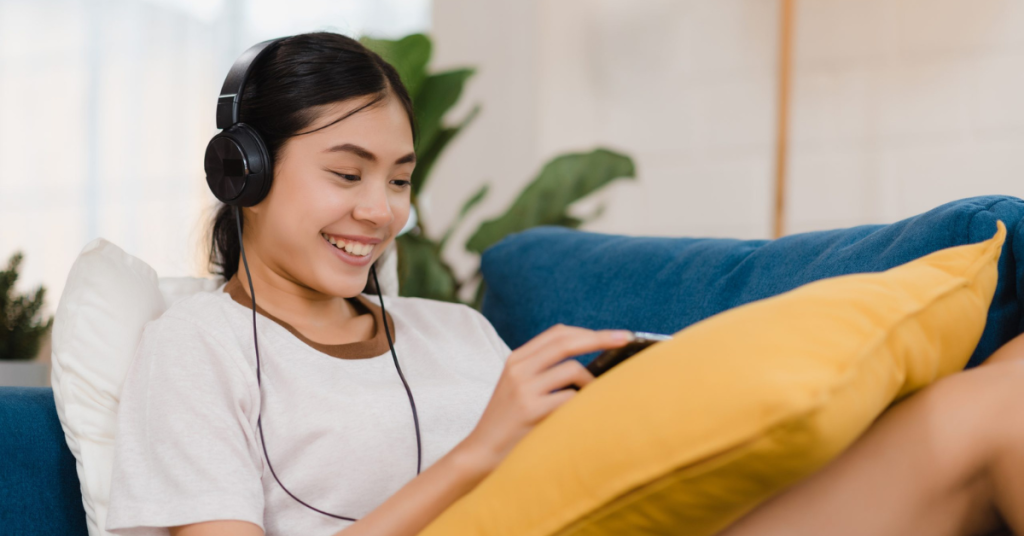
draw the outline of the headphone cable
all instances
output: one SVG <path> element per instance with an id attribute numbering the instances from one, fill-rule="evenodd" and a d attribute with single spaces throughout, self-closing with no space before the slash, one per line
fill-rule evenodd
<path id="1" fill-rule="evenodd" d="M 381 307 L 381 322 L 384 326 L 385 332 L 396 369 L 407 393 L 412 410 L 417 442 L 417 475 L 421 473 L 422 449 L 418 416 L 414 399 L 408 384 L 401 370 L 388 327 L 386 313 L 375 268 L 372 264 L 370 270 L 374 281 Z M 254 290 L 242 239 L 242 220 L 239 207 L 234 205 L 233 209 L 236 225 L 240 250 L 250 292 L 252 311 L 254 345 L 256 360 L 256 368 L 258 388 L 261 388 L 260 361 L 256 324 L 256 303 Z M 288 490 L 273 469 L 267 450 L 263 432 L 261 419 L 262 395 L 258 413 L 257 426 L 264 455 L 273 477 L 284 491 L 296 501 L 310 509 L 333 518 L 356 522 L 356 518 L 333 514 L 319 509 L 310 505 Z"/>

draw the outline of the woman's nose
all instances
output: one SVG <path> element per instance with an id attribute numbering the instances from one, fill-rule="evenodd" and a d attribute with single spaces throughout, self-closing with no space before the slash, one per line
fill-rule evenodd
<path id="1" fill-rule="evenodd" d="M 370 221 L 377 226 L 384 226 L 390 223 L 393 217 L 388 198 L 387 193 L 384 188 L 373 185 L 363 190 L 361 198 L 354 211 L 354 217 L 357 219 Z"/>

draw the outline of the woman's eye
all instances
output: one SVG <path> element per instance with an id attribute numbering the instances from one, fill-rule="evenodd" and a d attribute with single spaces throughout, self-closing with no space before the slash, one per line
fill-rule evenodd
<path id="1" fill-rule="evenodd" d="M 332 171 L 330 172 L 348 182 L 354 182 L 362 180 L 359 175 L 349 174 Z M 392 183 L 394 183 L 398 186 L 404 188 L 411 186 L 411 181 L 407 180 L 393 180 Z"/>
<path id="2" fill-rule="evenodd" d="M 347 174 L 335 172 L 331 171 L 333 173 L 339 177 L 346 180 L 347 181 L 352 181 L 352 182 L 360 180 L 360 177 L 357 175 Z"/>

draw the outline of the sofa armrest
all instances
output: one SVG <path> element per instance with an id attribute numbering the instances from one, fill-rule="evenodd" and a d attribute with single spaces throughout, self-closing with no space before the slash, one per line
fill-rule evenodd
<path id="1" fill-rule="evenodd" d="M 67 446 L 63 430 L 57 417 L 52 388 L 0 387 L 0 526 L 5 534 L 34 535 L 87 535 L 86 520 L 74 458 Z"/>

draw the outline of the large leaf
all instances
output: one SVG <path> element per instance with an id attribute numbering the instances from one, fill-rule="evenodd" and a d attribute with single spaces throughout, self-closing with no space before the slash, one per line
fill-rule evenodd
<path id="1" fill-rule="evenodd" d="M 450 141 L 470 123 L 479 112 L 480 106 L 476 105 L 459 124 L 453 127 L 441 127 L 430 146 L 422 146 L 417 151 L 417 162 L 412 175 L 412 196 L 414 200 L 426 182 L 431 171 L 440 154 Z"/>
<path id="2" fill-rule="evenodd" d="M 442 151 L 447 145 L 479 112 L 479 106 L 474 107 L 458 126 L 450 127 L 443 125 L 444 114 L 458 101 L 466 81 L 474 73 L 474 69 L 460 69 L 429 75 L 427 70 L 432 48 L 431 40 L 425 34 L 413 34 L 398 40 L 378 39 L 363 36 L 360 41 L 395 67 L 413 100 L 417 126 L 417 140 L 416 144 L 417 162 L 412 179 L 412 197 L 414 201 L 428 178 L 428 174 Z"/>
<path id="3" fill-rule="evenodd" d="M 397 40 L 377 39 L 365 36 L 360 38 L 360 42 L 378 54 L 386 61 L 395 67 L 410 96 L 414 101 L 427 77 L 427 72 L 426 68 L 432 52 L 432 42 L 425 34 L 412 34 Z"/>
<path id="4" fill-rule="evenodd" d="M 600 147 L 589 153 L 577 153 L 558 156 L 545 165 L 538 176 L 527 186 L 504 215 L 484 222 L 467 242 L 466 249 L 480 253 L 509 234 L 540 225 L 563 225 L 576 228 L 582 221 L 566 214 L 568 207 L 576 201 L 601 188 L 612 181 L 621 178 L 634 178 L 635 166 L 629 157 Z"/>
<path id="5" fill-rule="evenodd" d="M 414 100 L 418 130 L 416 145 L 417 154 L 431 147 L 443 126 L 442 121 L 445 114 L 459 99 L 466 81 L 476 72 L 473 68 L 463 68 L 429 75 L 424 81 Z"/>
<path id="6" fill-rule="evenodd" d="M 437 244 L 422 235 L 408 233 L 397 237 L 398 257 L 399 291 L 402 296 L 420 297 L 453 302 L 457 301 L 457 284 L 453 273 L 441 258 Z"/>

